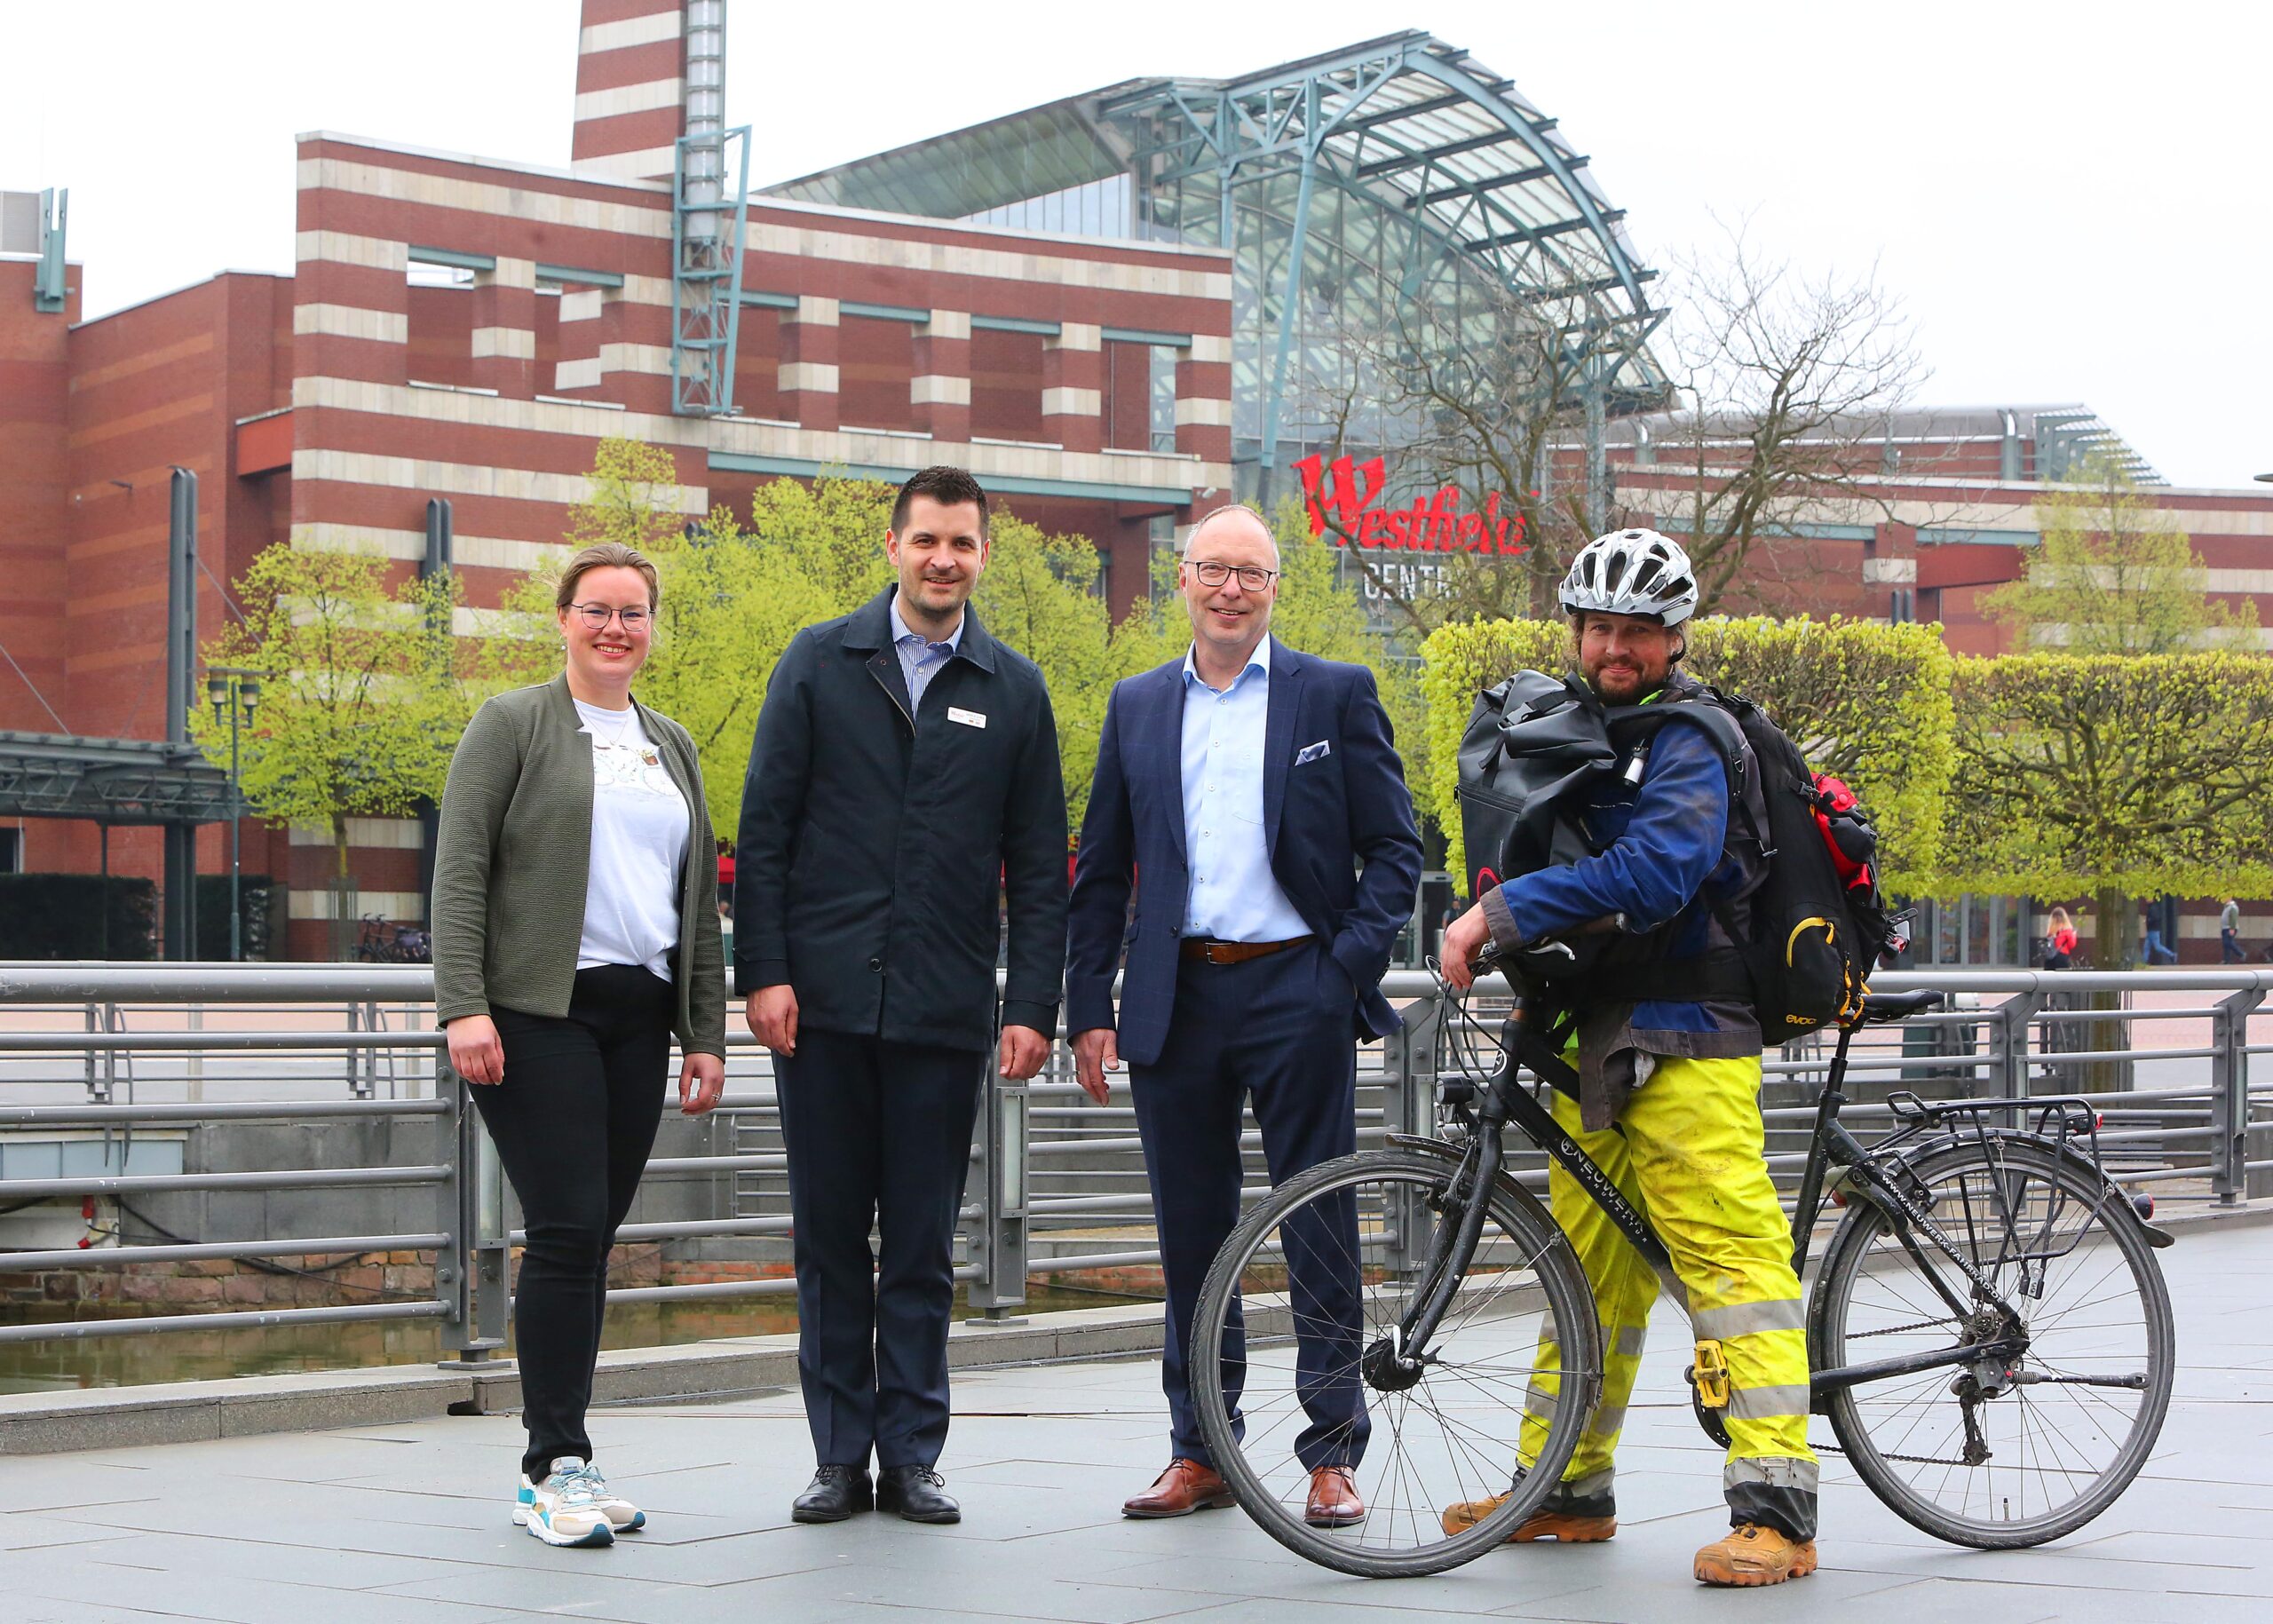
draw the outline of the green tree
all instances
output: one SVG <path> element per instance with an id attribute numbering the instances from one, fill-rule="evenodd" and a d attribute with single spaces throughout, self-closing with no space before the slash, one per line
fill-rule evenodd
<path id="1" fill-rule="evenodd" d="M 1684 669 L 1762 705 L 1798 745 L 1811 768 L 1845 778 L 1872 813 L 1881 838 L 1882 867 L 1890 888 L 1920 892 L 1934 885 L 1955 757 L 1951 740 L 1951 660 L 1934 628 L 1833 620 L 1714 617 L 1691 622 Z M 1431 767 L 1419 791 L 1455 849 L 1450 862 L 1457 876 L 1466 875 L 1457 797 L 1457 747 L 1478 693 L 1522 668 L 1561 672 L 1571 668 L 1571 632 L 1562 621 L 1503 620 L 1441 627 L 1422 647 Z"/>
<path id="2" fill-rule="evenodd" d="M 2257 618 L 2253 603 L 2245 598 L 2237 607 L 2207 598 L 2202 561 L 2172 514 L 2144 495 L 2116 461 L 2101 454 L 2092 457 L 2078 487 L 2049 493 L 2037 503 L 2040 545 L 2024 576 L 1984 597 L 1984 609 L 2010 630 L 2019 649 L 2055 645 L 2076 654 L 2160 654 L 2222 645 L 2253 646 Z"/>
<path id="3" fill-rule="evenodd" d="M 683 535 L 687 519 L 666 496 L 677 487 L 677 463 L 672 454 L 664 448 L 622 438 L 609 438 L 598 443 L 586 499 L 572 507 L 564 542 L 571 551 L 602 542 L 616 542 L 651 552 L 665 550 Z"/>
<path id="4" fill-rule="evenodd" d="M 896 490 L 883 482 L 842 478 L 769 480 L 753 492 L 747 527 L 723 503 L 688 533 L 680 516 L 660 506 L 675 469 L 669 453 L 624 440 L 599 447 L 586 501 L 572 510 L 568 536 L 577 545 L 614 539 L 639 548 L 655 561 L 662 591 L 655 648 L 636 686 L 640 699 L 687 726 L 700 750 L 714 824 L 723 831 L 736 827 L 749 741 L 774 662 L 801 627 L 856 610 L 894 580 L 883 547 Z M 1116 628 L 1095 590 L 1100 569 L 1093 543 L 1080 535 L 1052 535 L 998 505 L 991 515 L 989 561 L 973 600 L 988 630 L 1040 667 L 1051 692 L 1070 817 L 1077 827 L 1087 804 L 1105 705 L 1113 681 L 1181 654 L 1190 638 L 1180 606 L 1142 603 Z M 1373 665 L 1408 760 L 1421 746 L 1418 685 L 1369 630 L 1357 598 L 1336 580 L 1334 550 L 1311 539 L 1298 504 L 1288 503 L 1278 515 L 1286 575 L 1274 629 L 1307 652 Z M 508 594 L 504 634 L 489 639 L 480 663 L 489 686 L 547 679 L 559 666 L 552 621 L 558 565 L 533 573 Z"/>
<path id="5" fill-rule="evenodd" d="M 2085 893 L 2093 897 L 2098 963 L 2118 968 L 2136 961 L 2137 898 L 2161 894 L 2273 896 L 2273 661 L 2222 651 L 2127 656 L 2035 654 L 1957 661 L 1953 692 L 1957 771 L 1945 891 L 2002 891 L 2048 897 Z"/>
<path id="6" fill-rule="evenodd" d="M 268 820 L 321 824 L 331 833 L 337 877 L 350 879 L 346 821 L 352 816 L 404 816 L 442 790 L 453 749 L 473 701 L 451 626 L 460 591 L 451 574 L 389 584 L 391 563 L 377 552 L 309 551 L 281 542 L 261 551 L 234 585 L 246 618 L 204 642 L 201 653 L 208 664 L 244 668 L 258 674 L 262 696 L 251 726 L 241 734 L 242 779 L 249 806 Z M 227 767 L 228 729 L 201 708 L 194 714 L 193 738 L 210 760 Z"/>

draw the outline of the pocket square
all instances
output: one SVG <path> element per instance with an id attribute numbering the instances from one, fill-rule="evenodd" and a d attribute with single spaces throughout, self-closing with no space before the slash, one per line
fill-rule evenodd
<path id="1" fill-rule="evenodd" d="M 1304 747 L 1297 753 L 1293 764 L 1301 765 L 1328 757 L 1331 749 L 1330 741 L 1321 741 Z"/>

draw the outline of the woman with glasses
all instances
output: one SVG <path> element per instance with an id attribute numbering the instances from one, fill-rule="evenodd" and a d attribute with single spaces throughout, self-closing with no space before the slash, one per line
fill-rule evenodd
<path id="1" fill-rule="evenodd" d="M 516 1292 L 515 1333 L 528 1432 L 514 1516 L 534 1536 L 553 1545 L 603 1547 L 646 1520 L 599 1475 L 584 1423 L 606 1308 L 606 1261 L 658 1132 L 673 1036 L 683 1049 L 679 1108 L 689 1116 L 710 1111 L 724 1088 L 725 983 L 712 834 L 695 748 L 685 729 L 634 700 L 630 685 L 650 653 L 660 586 L 653 565 L 632 547 L 608 542 L 582 549 L 566 566 L 555 600 L 566 666 L 550 682 L 493 697 L 477 712 L 455 753 L 441 807 L 434 877 L 433 948 L 438 1007 L 452 1066 L 467 1083 L 523 1209 L 527 1239 Z"/>

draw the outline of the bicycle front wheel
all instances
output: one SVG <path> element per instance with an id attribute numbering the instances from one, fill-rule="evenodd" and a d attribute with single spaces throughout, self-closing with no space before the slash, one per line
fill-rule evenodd
<path id="1" fill-rule="evenodd" d="M 1840 1444 L 1864 1481 L 1891 1509 L 1921 1530 L 1954 1543 L 1991 1549 L 2036 1545 L 2074 1531 L 2112 1504 L 2144 1464 L 2162 1425 L 2174 1379 L 2174 1338 L 2168 1294 L 2144 1231 L 2092 1168 L 2040 1141 L 1993 1135 L 1921 1156 L 1899 1183 L 2023 1321 L 2024 1352 L 1890 1378 L 1833 1392 L 1825 1405 Z M 1925 1234 L 1913 1234 L 1915 1254 L 1878 1209 L 1857 1201 L 1828 1247 L 1811 1316 L 1816 1368 L 1867 1363 L 1999 1339 L 2004 1318 Z"/>
<path id="2" fill-rule="evenodd" d="M 1219 1251 L 1199 1299 L 1190 1351 L 1192 1399 L 1215 1461 L 1247 1512 L 1271 1536 L 1312 1562 L 1364 1578 L 1439 1573 L 1497 1546 L 1558 1482 L 1600 1390 L 1602 1370 L 1593 1302 L 1574 1254 L 1543 1208 L 1521 1192 L 1493 1191 L 1476 1253 L 1433 1337 L 1417 1351 L 1400 1347 L 1401 1319 L 1444 1269 L 1442 1240 L 1466 1204 L 1452 1193 L 1457 1164 L 1420 1152 L 1390 1150 L 1340 1158 L 1291 1179 L 1245 1216 Z M 1348 1526 L 1312 1527 L 1304 1517 L 1312 1466 L 1351 1465 L 1366 1515 Z M 1546 1329 L 1560 1327 L 1560 1376 L 1533 1379 L 1534 1351 Z"/>

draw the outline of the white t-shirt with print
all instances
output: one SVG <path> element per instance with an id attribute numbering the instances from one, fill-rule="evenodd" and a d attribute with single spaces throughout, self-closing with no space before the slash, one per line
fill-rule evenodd
<path id="1" fill-rule="evenodd" d="M 672 978 L 668 956 L 678 943 L 681 875 L 689 842 L 689 810 L 658 749 L 643 730 L 636 708 L 614 712 L 576 701 L 584 732 L 593 737 L 594 795 L 587 892 L 578 969 L 606 964 L 638 964 L 664 980 Z"/>

